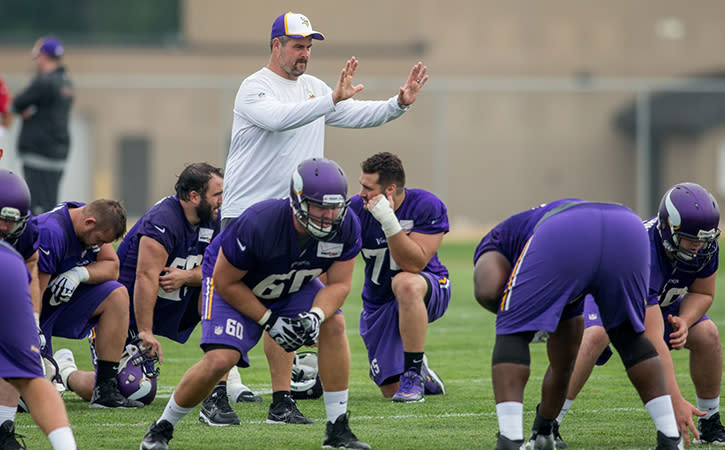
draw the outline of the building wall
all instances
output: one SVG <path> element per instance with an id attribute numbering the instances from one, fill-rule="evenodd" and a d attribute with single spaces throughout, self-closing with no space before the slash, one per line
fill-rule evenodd
<path id="1" fill-rule="evenodd" d="M 549 0 L 545 2 L 474 0 L 396 2 L 369 0 L 362 4 L 307 1 L 303 11 L 328 40 L 314 43 L 310 72 L 332 83 L 347 57 L 356 55 L 361 61 L 356 80 L 367 86 L 358 98 L 380 99 L 395 95 L 413 64 L 420 59 L 428 65 L 431 79 L 411 112 L 384 127 L 365 130 L 327 129 L 326 155 L 339 161 L 348 174 L 352 193 L 356 192 L 360 161 L 375 151 L 388 150 L 400 154 L 406 165 L 410 185 L 436 191 L 447 201 L 454 228 L 484 226 L 537 203 L 568 196 L 635 204 L 635 142 L 614 130 L 612 115 L 635 99 L 633 90 L 578 91 L 559 86 L 557 82 L 617 77 L 672 77 L 713 70 L 722 65 L 724 1 L 700 0 L 697 7 L 677 0 L 651 0 L 641 1 Z M 66 61 L 79 88 L 74 112 L 88 120 L 94 197 L 117 197 L 124 174 L 118 172 L 120 138 L 131 136 L 147 137 L 151 145 L 149 205 L 172 191 L 175 179 L 185 163 L 202 160 L 223 166 L 228 145 L 234 96 L 241 80 L 268 62 L 269 29 L 274 18 L 288 7 L 282 1 L 244 2 L 236 0 L 184 1 L 183 33 L 188 44 L 181 48 L 100 48 L 68 45 Z M 723 131 L 665 144 L 662 184 L 671 184 L 686 176 L 714 190 L 717 184 L 716 158 Z M 27 48 L 0 47 L 0 71 L 16 92 L 30 79 L 29 42 Z M 539 79 L 542 89 L 529 89 Z"/>

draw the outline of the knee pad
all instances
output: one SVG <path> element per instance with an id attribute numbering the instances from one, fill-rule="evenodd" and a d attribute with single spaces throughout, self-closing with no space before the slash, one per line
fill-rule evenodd
<path id="1" fill-rule="evenodd" d="M 613 345 L 620 355 L 626 370 L 640 362 L 658 356 L 657 351 L 649 340 L 644 335 L 644 333 L 636 333 L 629 322 L 625 322 L 607 332 Z"/>
<path id="2" fill-rule="evenodd" d="M 517 364 L 530 365 L 530 360 L 529 343 L 536 332 L 525 332 L 509 335 L 497 335 L 496 338 L 492 358 L 492 366 L 501 363 L 512 363 Z"/>

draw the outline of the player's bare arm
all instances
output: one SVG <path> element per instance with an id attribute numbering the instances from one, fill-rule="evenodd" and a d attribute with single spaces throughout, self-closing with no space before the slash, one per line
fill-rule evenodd
<path id="1" fill-rule="evenodd" d="M 168 254 L 164 246 L 153 238 L 142 236 L 139 242 L 139 247 L 133 298 L 134 311 L 138 333 L 145 351 L 149 354 L 159 356 L 159 361 L 162 362 L 162 349 L 160 343 L 153 334 L 153 315 L 158 293 L 159 283 L 159 274 L 162 272 L 168 258 Z"/>
<path id="2" fill-rule="evenodd" d="M 709 309 L 714 299 L 717 273 L 715 273 L 705 278 L 697 278 L 688 288 L 688 292 L 684 297 L 680 306 L 679 316 L 686 322 L 688 328 L 695 324 Z"/>
<path id="3" fill-rule="evenodd" d="M 430 260 L 437 251 L 443 239 L 444 233 L 427 234 L 412 232 L 409 234 L 403 233 L 399 233 L 387 238 L 388 246 L 391 256 L 402 270 L 413 273 L 420 273 L 426 266 Z"/>
<path id="4" fill-rule="evenodd" d="M 693 415 L 700 416 L 706 414 L 698 410 L 682 396 L 679 386 L 677 382 L 671 355 L 666 343 L 663 338 L 664 330 L 664 323 L 659 305 L 653 305 L 646 308 L 644 326 L 645 324 L 645 335 L 653 344 L 662 362 L 663 367 L 669 393 L 671 397 L 678 429 L 682 435 L 685 442 L 689 445 L 691 440 L 687 429 L 691 430 L 695 438 L 699 439 L 699 433 L 692 419 Z"/>
<path id="5" fill-rule="evenodd" d="M 84 267 L 88 270 L 89 279 L 85 283 L 92 284 L 97 284 L 105 281 L 116 280 L 118 279 L 120 268 L 120 263 L 112 244 L 102 244 L 94 262 Z"/>
<path id="6" fill-rule="evenodd" d="M 345 261 L 337 261 L 332 264 L 326 273 L 327 274 L 325 287 L 318 292 L 313 302 L 313 306 L 319 307 L 327 318 L 334 314 L 341 308 L 350 292 L 355 258 Z"/>
<path id="7" fill-rule="evenodd" d="M 249 287 L 241 279 L 246 275 L 247 271 L 238 269 L 229 262 L 225 256 L 221 248 L 213 271 L 214 288 L 224 299 L 228 303 L 243 314 L 251 318 L 256 321 L 260 321 L 267 311 L 266 306 L 261 303 Z"/>
<path id="8" fill-rule="evenodd" d="M 201 286 L 201 276 L 202 278 L 201 266 L 198 266 L 190 270 L 173 267 L 164 267 L 163 272 L 159 278 L 159 286 L 167 292 L 172 292 L 177 290 L 184 286 L 196 287 Z"/>
<path id="9" fill-rule="evenodd" d="M 425 85 L 429 78 L 429 77 L 426 73 L 428 68 L 421 63 L 423 62 L 418 62 L 412 69 L 404 85 L 400 88 L 398 96 L 398 104 L 402 107 L 406 107 L 412 105 L 416 100 L 420 89 Z"/>
<path id="10" fill-rule="evenodd" d="M 506 283 L 511 273 L 512 268 L 510 263 L 503 254 L 497 251 L 487 251 L 481 255 L 476 262 L 474 269 L 474 295 L 479 304 L 486 309 L 496 314 L 499 306 L 499 302 L 503 294 Z"/>
<path id="11" fill-rule="evenodd" d="M 352 97 L 357 93 L 364 89 L 364 84 L 353 85 L 353 81 L 356 69 L 357 69 L 358 63 L 357 59 L 353 55 L 346 63 L 345 67 L 341 70 L 339 79 L 336 86 L 333 91 L 332 95 L 333 103 L 337 104 L 339 102 Z"/>
<path id="12" fill-rule="evenodd" d="M 42 306 L 42 299 L 38 275 L 39 275 L 38 268 L 38 263 L 39 255 L 37 249 L 32 255 L 25 260 L 26 266 L 31 276 L 30 287 L 31 300 L 33 305 L 33 311 L 38 314 L 41 312 Z"/>

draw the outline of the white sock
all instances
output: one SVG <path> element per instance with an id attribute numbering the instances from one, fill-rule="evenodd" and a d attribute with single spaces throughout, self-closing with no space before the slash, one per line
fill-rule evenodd
<path id="1" fill-rule="evenodd" d="M 719 412 L 720 396 L 712 399 L 703 399 L 699 397 L 696 397 L 697 407 L 700 410 L 706 412 L 705 416 L 702 416 L 701 419 L 707 419 L 711 418 L 714 414 Z"/>
<path id="2" fill-rule="evenodd" d="M 523 403 L 517 402 L 502 402 L 497 404 L 496 405 L 496 409 L 498 420 L 500 434 L 512 440 L 523 440 Z"/>
<path id="3" fill-rule="evenodd" d="M 4 422 L 9 420 L 14 422 L 17 410 L 17 406 L 13 407 L 5 406 L 0 405 L 0 424 L 4 423 Z"/>
<path id="4" fill-rule="evenodd" d="M 159 420 L 166 420 L 170 423 L 175 427 L 182 418 L 194 409 L 192 408 L 185 408 L 181 407 L 175 402 L 174 395 L 172 394 Z"/>
<path id="5" fill-rule="evenodd" d="M 247 386 L 243 384 L 237 366 L 234 366 L 229 372 L 227 380 L 227 395 L 231 401 L 235 401 L 242 392 L 247 391 L 252 391 Z"/>
<path id="6" fill-rule="evenodd" d="M 562 421 L 564 417 L 567 413 L 573 403 L 574 400 L 566 399 L 562 408 L 556 420 L 559 425 Z"/>
<path id="7" fill-rule="evenodd" d="M 348 400 L 348 394 L 349 390 L 346 390 L 334 392 L 324 392 L 323 394 L 327 417 L 328 422 L 334 423 L 338 417 L 346 413 Z"/>
<path id="8" fill-rule="evenodd" d="M 661 431 L 666 437 L 678 437 L 680 434 L 678 430 L 670 395 L 664 395 L 653 399 L 646 403 L 645 407 L 653 420 L 657 430 Z"/>
<path id="9" fill-rule="evenodd" d="M 54 450 L 76 450 L 77 448 L 73 433 L 70 427 L 62 427 L 54 430 L 50 432 L 47 436 Z"/>

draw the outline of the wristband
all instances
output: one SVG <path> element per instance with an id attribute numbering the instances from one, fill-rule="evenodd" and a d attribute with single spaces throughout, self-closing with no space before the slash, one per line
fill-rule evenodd
<path id="1" fill-rule="evenodd" d="M 90 276 L 88 271 L 86 267 L 80 266 L 76 266 L 73 270 L 78 274 L 80 283 L 83 283 L 89 280 Z"/>
<path id="2" fill-rule="evenodd" d="M 310 310 L 309 312 L 312 313 L 316 314 L 319 318 L 321 324 L 325 319 L 325 314 L 322 310 L 322 309 L 316 306 L 313 306 Z"/>
<path id="3" fill-rule="evenodd" d="M 271 310 L 267 309 L 263 315 L 260 320 L 257 321 L 258 324 L 264 327 L 266 323 L 269 319 L 272 314 Z"/>

